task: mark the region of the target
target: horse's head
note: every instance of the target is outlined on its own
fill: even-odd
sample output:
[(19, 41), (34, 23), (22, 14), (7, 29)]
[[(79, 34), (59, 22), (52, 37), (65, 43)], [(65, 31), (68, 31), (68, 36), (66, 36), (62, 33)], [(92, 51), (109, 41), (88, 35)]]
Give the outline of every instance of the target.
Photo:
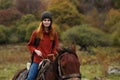
[(59, 54), (56, 59), (55, 62), (56, 65), (57, 63), (57, 67), (54, 69), (56, 70), (58, 75), (57, 76), (58, 79), (61, 80), (66, 80), (64, 79), (71, 80), (80, 80), (81, 76), (80, 71), (80, 63), (76, 54), (76, 53), (75, 49), (76, 51), (74, 43), (71, 47), (71, 49), (65, 49), (67, 48), (59, 49), (58, 54), (59, 52)]

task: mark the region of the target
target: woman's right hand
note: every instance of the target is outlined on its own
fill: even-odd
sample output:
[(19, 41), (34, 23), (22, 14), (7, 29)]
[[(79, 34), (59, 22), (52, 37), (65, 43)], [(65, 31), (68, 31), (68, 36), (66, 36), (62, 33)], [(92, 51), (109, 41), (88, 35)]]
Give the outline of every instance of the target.
[(42, 54), (40, 50), (35, 49), (35, 53), (39, 56), (42, 56)]

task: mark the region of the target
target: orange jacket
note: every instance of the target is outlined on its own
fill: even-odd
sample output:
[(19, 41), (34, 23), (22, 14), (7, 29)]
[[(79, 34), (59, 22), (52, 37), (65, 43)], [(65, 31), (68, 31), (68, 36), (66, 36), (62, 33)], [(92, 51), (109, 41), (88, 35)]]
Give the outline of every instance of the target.
[[(49, 33), (45, 33), (43, 35), (44, 36), (44, 39), (43, 40), (40, 40), (39, 45), (38, 45), (37, 50), (40, 50), (42, 52), (42, 57), (38, 56), (37, 54), (34, 55), (34, 60), (33, 61), (37, 63), (39, 63), (43, 58), (46, 59), (48, 57), (48, 54), (55, 54), (56, 55), (57, 54), (56, 48), (58, 47), (58, 34), (57, 33), (55, 33), (55, 39), (54, 39), (54, 43), (55, 45), (54, 45), (54, 48), (51, 47), (53, 46), (52, 43), (53, 43), (52, 39), (51, 41), (49, 36)], [(28, 46), (28, 48), (31, 54), (33, 54), (34, 50), (36, 49), (34, 45), (34, 42), (37, 35), (36, 30), (34, 30), (29, 41), (27, 46)], [(42, 58), (42, 57), (44, 57)]]

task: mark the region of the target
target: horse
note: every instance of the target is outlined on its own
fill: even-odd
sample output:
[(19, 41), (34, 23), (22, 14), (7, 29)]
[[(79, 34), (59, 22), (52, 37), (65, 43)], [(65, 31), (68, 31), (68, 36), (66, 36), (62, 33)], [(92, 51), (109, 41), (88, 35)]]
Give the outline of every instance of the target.
[[(58, 51), (58, 55), (53, 62), (50, 63), (44, 71), (42, 75), (44, 76), (42, 78), (38, 76), (40, 76), (39, 74), (36, 79), (37, 80), (81, 80), (80, 64), (80, 62), (78, 58), (76, 53), (76, 49), (74, 48), (76, 48), (74, 44), (70, 46), (72, 47), (70, 48), (63, 48), (56, 50)], [(28, 72), (26, 68), (22, 70), (21, 70), (14, 76), (12, 80), (26, 80), (26, 77)], [(21, 73), (26, 73), (22, 76)], [(22, 77), (20, 77), (21, 75)]]

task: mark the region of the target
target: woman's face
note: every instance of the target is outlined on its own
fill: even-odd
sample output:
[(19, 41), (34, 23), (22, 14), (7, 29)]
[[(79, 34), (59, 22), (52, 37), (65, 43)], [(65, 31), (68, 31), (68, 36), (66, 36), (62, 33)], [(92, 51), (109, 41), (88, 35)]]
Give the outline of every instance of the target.
[(43, 23), (44, 27), (48, 28), (51, 24), (51, 22), (49, 18), (45, 18), (43, 21)]

